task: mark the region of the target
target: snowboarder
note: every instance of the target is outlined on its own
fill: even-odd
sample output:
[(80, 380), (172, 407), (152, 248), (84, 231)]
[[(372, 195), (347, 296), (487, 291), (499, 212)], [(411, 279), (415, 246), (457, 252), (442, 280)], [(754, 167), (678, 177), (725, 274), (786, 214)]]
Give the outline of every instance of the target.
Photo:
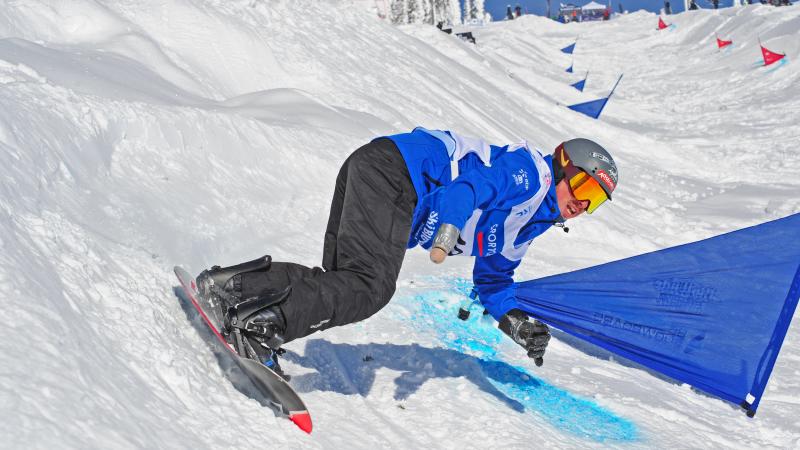
[(585, 212), (592, 213), (610, 197), (617, 184), (618, 170), (609, 152), (589, 139), (571, 139), (559, 145), (552, 155), (544, 155), (524, 142), (499, 147), (448, 131), (430, 130), (419, 127), (408, 133), (378, 138), (356, 150), (344, 162), (337, 177), (324, 242), (322, 268), (273, 261), (254, 270), (248, 268), (249, 262), (226, 268), (216, 266), (201, 273), (196, 280), (201, 293), (221, 298), (226, 328), (237, 327), (264, 363), (273, 367), (277, 362), (275, 354), (282, 344), (325, 329), (364, 320), (383, 308), (393, 296), (406, 249), (419, 245), (430, 252), (430, 258), (435, 264), (455, 255), (475, 256), (473, 279), (481, 303), (499, 323), (498, 327), (541, 365), (550, 336), (548, 327), (517, 308), (512, 277), (532, 240), (553, 226), (565, 229), (564, 222)]

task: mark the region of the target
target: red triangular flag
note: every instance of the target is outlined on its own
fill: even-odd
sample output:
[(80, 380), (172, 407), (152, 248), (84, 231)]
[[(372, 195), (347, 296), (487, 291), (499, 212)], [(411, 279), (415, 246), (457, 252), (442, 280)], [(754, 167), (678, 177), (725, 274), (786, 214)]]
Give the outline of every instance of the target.
[(717, 40), (718, 48), (720, 48), (720, 49), (732, 44), (732, 40), (722, 40), (717, 37)]
[(666, 28), (669, 26), (661, 19), (663, 18), (659, 17), (658, 25), (658, 29), (661, 30)]
[(778, 54), (771, 51), (767, 49), (762, 45), (761, 46), (762, 52), (765, 66), (772, 64), (780, 60), (785, 57), (785, 54)]

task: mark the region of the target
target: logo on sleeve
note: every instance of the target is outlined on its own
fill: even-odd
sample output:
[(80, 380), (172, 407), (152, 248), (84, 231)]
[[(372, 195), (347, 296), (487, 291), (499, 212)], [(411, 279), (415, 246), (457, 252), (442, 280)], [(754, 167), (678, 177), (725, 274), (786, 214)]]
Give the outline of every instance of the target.
[(533, 205), (531, 205), (521, 210), (516, 212), (515, 215), (517, 217), (523, 217), (532, 211), (533, 211)]
[(483, 254), (483, 248), (480, 249), (481, 256), (492, 256), (497, 253), (498, 247), (498, 234), (497, 236), (498, 228), (498, 224), (494, 224), (490, 226), (490, 227), (486, 236), (486, 252), (487, 253)]
[(418, 236), (418, 240), (420, 244), (427, 243), (433, 237), (435, 229), (436, 230), (439, 219), (438, 218), (438, 212), (434, 211), (431, 211), (428, 217), (424, 226), (420, 231)]
[(517, 186), (524, 184), (524, 189), (527, 191), (529, 187), (528, 173), (523, 169), (519, 169), (518, 173), (512, 174), (512, 175)]

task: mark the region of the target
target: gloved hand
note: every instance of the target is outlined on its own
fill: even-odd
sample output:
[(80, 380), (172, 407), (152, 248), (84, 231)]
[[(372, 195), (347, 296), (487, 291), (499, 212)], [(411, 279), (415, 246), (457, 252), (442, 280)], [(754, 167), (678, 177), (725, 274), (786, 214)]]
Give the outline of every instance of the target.
[(532, 358), (537, 366), (543, 366), (543, 356), (550, 339), (549, 329), (547, 325), (536, 320), (530, 321), (528, 315), (522, 311), (514, 308), (501, 318), (498, 328), (520, 345), (527, 351), (528, 357)]

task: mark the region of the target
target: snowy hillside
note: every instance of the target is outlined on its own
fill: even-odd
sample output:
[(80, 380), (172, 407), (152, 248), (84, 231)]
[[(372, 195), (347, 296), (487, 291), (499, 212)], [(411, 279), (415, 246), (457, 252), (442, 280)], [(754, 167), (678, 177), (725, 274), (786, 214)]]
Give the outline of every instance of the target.
[[(369, 321), (320, 333), (287, 345), (286, 364), (314, 419), (315, 432), (308, 436), (231, 384), (197, 320), (175, 296), (172, 266), (182, 264), (194, 274), (213, 264), (229, 264), (264, 255), (309, 265), (319, 264), (331, 193), (339, 165), (351, 151), (376, 136), (411, 130), (415, 125), (452, 130), (500, 144), (524, 140), (548, 152), (567, 137), (589, 136), (610, 150), (619, 164), (622, 179), (613, 202), (593, 215), (571, 221), (569, 235), (553, 230), (536, 240), (516, 277), (524, 281), (696, 240), (800, 212), (800, 6), (775, 8), (758, 5), (669, 16), (675, 28), (656, 32), (657, 16), (639, 11), (609, 22), (563, 25), (534, 16), (474, 29), (477, 47), (423, 24), (394, 27), (348, 1), (178, 0), (27, 0), (0, 4), (0, 277), (5, 325), (0, 333), (0, 448), (79, 448), (800, 448), (800, 329), (795, 318), (756, 417), (752, 420), (731, 406), (557, 333), (540, 369), (490, 323), (476, 316), (465, 324), (455, 317), (472, 261), (452, 258), (439, 268), (419, 249), (408, 252), (394, 300)], [(621, 72), (625, 76), (598, 122), (562, 106), (605, 96)], [(787, 64), (760, 67), (759, 38), (770, 50), (787, 54)], [(715, 33), (735, 45), (722, 53), (715, 48)], [(584, 94), (569, 87), (590, 71)], [(581, 35), (573, 57), (558, 51)], [(575, 74), (563, 71), (574, 61)]]

